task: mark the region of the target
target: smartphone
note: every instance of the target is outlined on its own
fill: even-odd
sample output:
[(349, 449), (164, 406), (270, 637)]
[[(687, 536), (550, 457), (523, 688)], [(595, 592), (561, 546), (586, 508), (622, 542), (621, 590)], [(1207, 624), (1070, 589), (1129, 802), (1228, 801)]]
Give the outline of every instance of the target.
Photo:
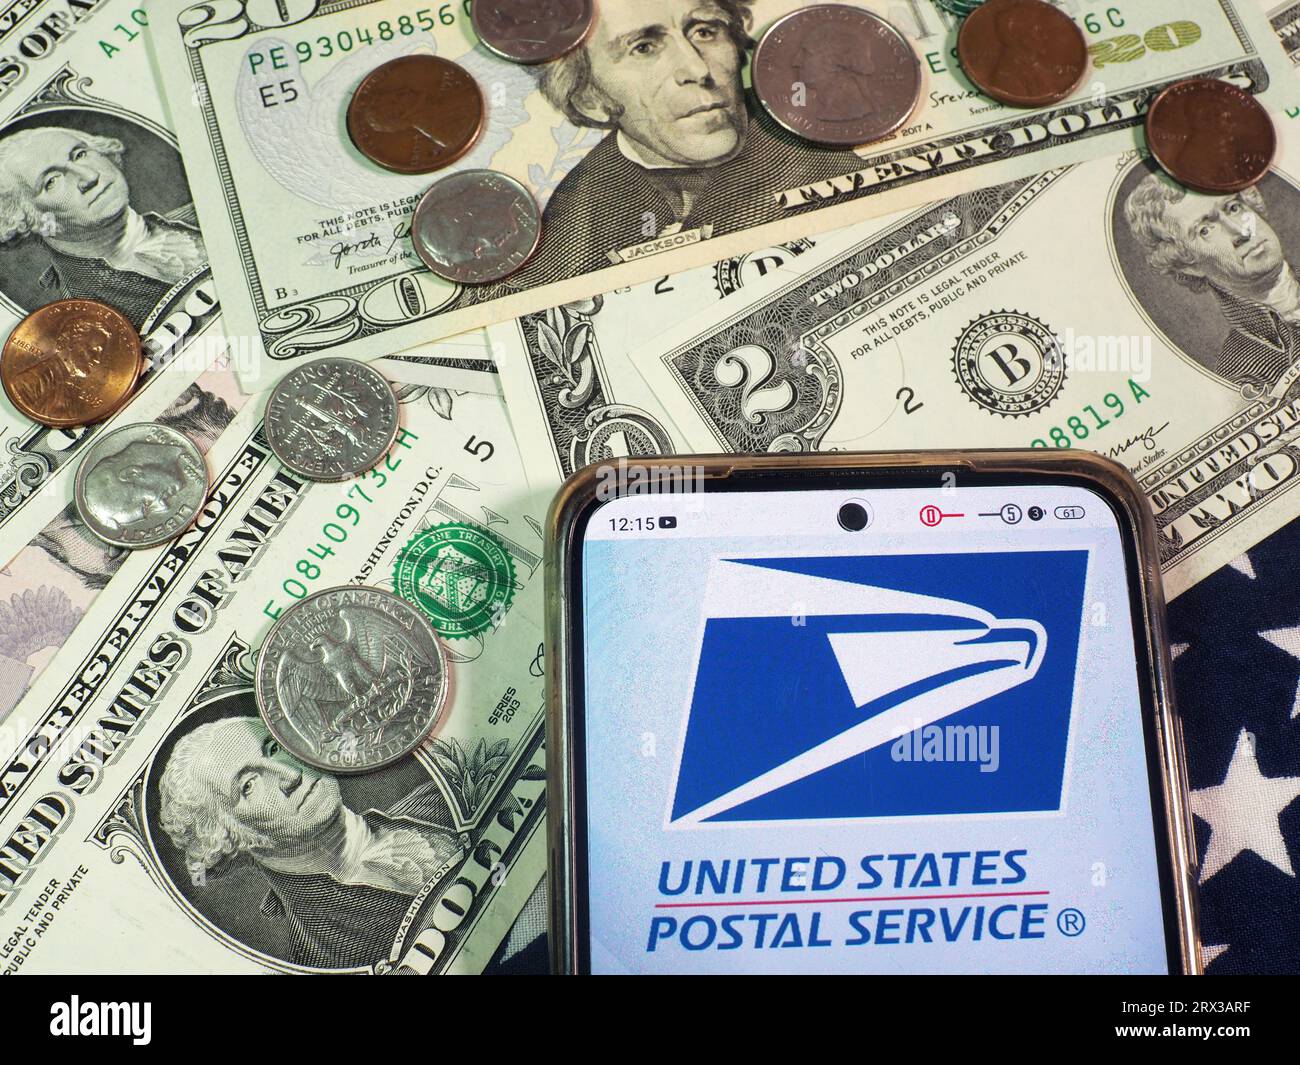
[(1021, 451), (689, 458), (593, 465), (568, 480), (550, 509), (547, 558), (550, 935), (555, 970), (576, 973), (1196, 973), (1201, 967), (1194, 906), (1195, 864), (1179, 725), (1171, 703), (1165, 623), (1153, 522), (1145, 499), (1124, 467), (1094, 454)]

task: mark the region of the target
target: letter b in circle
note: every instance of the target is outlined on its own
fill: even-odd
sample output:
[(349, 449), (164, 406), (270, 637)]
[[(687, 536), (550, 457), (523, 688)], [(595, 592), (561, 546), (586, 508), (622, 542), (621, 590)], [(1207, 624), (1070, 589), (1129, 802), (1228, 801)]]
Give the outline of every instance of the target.
[(1011, 390), (1034, 371), (1034, 366), (1021, 352), (1016, 343), (1008, 341), (987, 352), (986, 359), (994, 363), (998, 369), (1005, 377), (1005, 387)]
[(953, 350), (953, 369), (959, 384), (971, 401), (988, 411), (1006, 417), (1027, 417), (1051, 404), (1065, 384), (1066, 366), (1060, 345), (1048, 325), (1031, 315), (1016, 311), (1004, 310), (983, 315), (971, 322), (959, 336)]

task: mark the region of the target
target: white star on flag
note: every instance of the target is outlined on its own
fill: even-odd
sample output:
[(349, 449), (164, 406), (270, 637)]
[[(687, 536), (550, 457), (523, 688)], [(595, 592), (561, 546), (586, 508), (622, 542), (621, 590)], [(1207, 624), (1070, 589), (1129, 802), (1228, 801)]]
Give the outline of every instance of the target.
[(1252, 738), (1246, 729), (1241, 729), (1223, 784), (1192, 791), (1191, 802), (1193, 812), (1210, 826), (1211, 834), (1199, 878), (1203, 884), (1245, 850), (1250, 850), (1290, 876), (1295, 875), (1278, 820), (1280, 815), (1300, 794), (1300, 777), (1264, 777), (1259, 770)]
[(1242, 555), (1228, 563), (1231, 568), (1241, 573), (1250, 579), (1255, 580), (1257, 576), (1248, 554), (1242, 554)]
[[(1298, 661), (1300, 661), (1300, 627), (1283, 628), (1260, 631), (1260, 636)], [(1294, 695), (1290, 718), (1295, 719), (1300, 713), (1300, 682)]]
[(1203, 944), (1201, 948), (1202, 963), (1203, 967), (1207, 967), (1222, 954), (1229, 949), (1229, 944), (1208, 945)]

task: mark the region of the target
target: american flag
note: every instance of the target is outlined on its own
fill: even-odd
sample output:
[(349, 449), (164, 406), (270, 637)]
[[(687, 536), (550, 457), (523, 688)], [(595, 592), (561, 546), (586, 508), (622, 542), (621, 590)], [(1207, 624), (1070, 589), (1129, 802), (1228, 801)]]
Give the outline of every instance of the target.
[(1300, 973), (1300, 744), (1300, 523), (1298, 519), (1182, 595), (1169, 606), (1176, 697), (1183, 721), (1200, 872), (1201, 933), (1207, 973)]

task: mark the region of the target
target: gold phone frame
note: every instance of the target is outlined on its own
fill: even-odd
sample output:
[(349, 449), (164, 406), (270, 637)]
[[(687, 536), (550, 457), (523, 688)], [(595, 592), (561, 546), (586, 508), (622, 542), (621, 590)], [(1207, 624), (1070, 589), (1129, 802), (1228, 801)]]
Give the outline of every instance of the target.
[(548, 876), (552, 970), (563, 974), (580, 971), (577, 907), (578, 864), (583, 858), (575, 849), (574, 690), (573, 660), (580, 649), (570, 646), (577, 603), (571, 595), (578, 525), (604, 501), (597, 493), (632, 470), (641, 482), (659, 470), (667, 481), (685, 466), (700, 471), (705, 481), (758, 474), (810, 474), (809, 487), (816, 487), (817, 475), (851, 476), (856, 470), (875, 477), (892, 471), (911, 476), (971, 473), (1082, 481), (1108, 498), (1126, 521), (1137, 563), (1137, 588), (1130, 591), (1142, 614), (1135, 621), (1135, 635), (1144, 636), (1146, 676), (1139, 678), (1147, 687), (1152, 707), (1177, 928), (1177, 952), (1183, 974), (1203, 973), (1197, 911), (1197, 854), (1190, 812), (1181, 722), (1174, 708), (1166, 616), (1154, 521), (1147, 500), (1126, 467), (1091, 451), (997, 450), (681, 456), (593, 464), (575, 473), (560, 488), (548, 512), (545, 575), (547, 691), (548, 831)]

